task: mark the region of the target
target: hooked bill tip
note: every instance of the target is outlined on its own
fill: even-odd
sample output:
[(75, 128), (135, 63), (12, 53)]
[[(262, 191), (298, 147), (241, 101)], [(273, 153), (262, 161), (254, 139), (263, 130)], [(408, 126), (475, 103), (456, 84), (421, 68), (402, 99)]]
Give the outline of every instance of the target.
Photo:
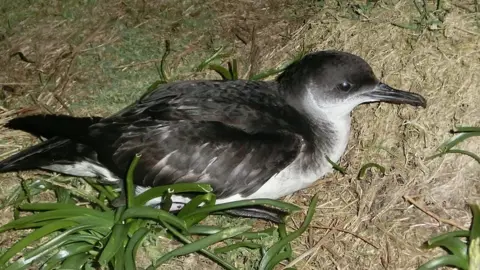
[(426, 108), (427, 104), (426, 99), (422, 95), (415, 93), (397, 89), (391, 87), (384, 83), (380, 83), (372, 90), (364, 94), (374, 100), (379, 102), (383, 102), (399, 104), (408, 104), (414, 106), (418, 106)]

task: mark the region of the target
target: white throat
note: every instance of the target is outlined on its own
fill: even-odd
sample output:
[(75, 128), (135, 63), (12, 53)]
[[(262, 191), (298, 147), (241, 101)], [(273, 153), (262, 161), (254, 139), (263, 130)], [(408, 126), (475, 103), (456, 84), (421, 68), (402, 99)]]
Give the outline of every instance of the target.
[(329, 158), (334, 162), (338, 162), (341, 157), (345, 151), (348, 141), (350, 133), (351, 122), (351, 118), (349, 114), (342, 117), (337, 118), (329, 120), (333, 131), (335, 133), (334, 138), (331, 149), (326, 153)]
[(307, 93), (303, 101), (303, 108), (305, 108), (305, 113), (308, 114), (313, 121), (318, 121), (317, 125), (321, 128), (322, 125), (329, 125), (331, 130), (335, 134), (331, 134), (332, 138), (330, 149), (324, 149), (325, 153), (333, 162), (337, 162), (343, 154), (347, 146), (350, 132), (351, 122), (351, 111), (361, 102), (347, 100), (346, 102), (337, 104), (323, 104), (320, 106), (315, 100), (312, 93), (312, 89), (307, 89)]

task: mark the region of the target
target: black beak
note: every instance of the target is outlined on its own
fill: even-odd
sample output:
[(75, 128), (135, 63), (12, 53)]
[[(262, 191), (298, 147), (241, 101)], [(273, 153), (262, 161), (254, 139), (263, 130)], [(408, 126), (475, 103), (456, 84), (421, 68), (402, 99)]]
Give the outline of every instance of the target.
[(371, 99), (375, 102), (384, 102), (400, 104), (408, 104), (414, 106), (420, 106), (426, 108), (427, 103), (425, 98), (418, 94), (395, 89), (383, 83), (379, 83), (374, 89), (363, 94), (365, 96)]

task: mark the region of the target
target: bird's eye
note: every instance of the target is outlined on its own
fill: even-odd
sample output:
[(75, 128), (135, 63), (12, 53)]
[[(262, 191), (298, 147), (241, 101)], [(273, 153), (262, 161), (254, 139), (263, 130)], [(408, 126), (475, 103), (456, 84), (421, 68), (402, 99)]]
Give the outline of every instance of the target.
[(340, 90), (345, 91), (349, 91), (352, 87), (352, 85), (351, 84), (347, 82), (344, 82), (340, 84), (339, 83), (338, 87)]

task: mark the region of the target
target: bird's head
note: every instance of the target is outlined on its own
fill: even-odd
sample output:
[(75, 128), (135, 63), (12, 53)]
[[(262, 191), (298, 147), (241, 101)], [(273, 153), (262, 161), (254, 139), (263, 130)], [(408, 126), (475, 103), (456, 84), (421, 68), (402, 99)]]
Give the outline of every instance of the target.
[(396, 89), (378, 80), (368, 63), (358, 56), (349, 53), (336, 51), (321, 51), (306, 55), (300, 60), (288, 66), (285, 70), (277, 79), (280, 86), (280, 91), (284, 94), (286, 99), (292, 101), (292, 105), (298, 109), (321, 111), (329, 115), (341, 117), (349, 114), (357, 105), (374, 102), (384, 102), (426, 107), (426, 99), (418, 94)]

